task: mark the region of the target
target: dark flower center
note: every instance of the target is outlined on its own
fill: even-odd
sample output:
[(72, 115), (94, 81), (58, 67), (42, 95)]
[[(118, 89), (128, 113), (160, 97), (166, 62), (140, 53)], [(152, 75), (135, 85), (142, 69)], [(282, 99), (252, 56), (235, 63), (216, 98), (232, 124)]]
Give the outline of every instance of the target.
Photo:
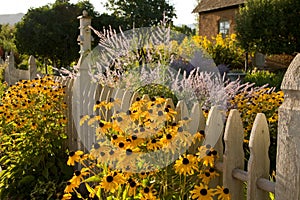
[(71, 185), (71, 182), (69, 181), (68, 180), (67, 185)]
[(132, 150), (131, 149), (127, 149), (126, 151), (126, 155), (128, 155), (128, 156), (132, 154)]
[(124, 143), (122, 142), (120, 142), (119, 145), (120, 148), (123, 148), (124, 147)]
[(130, 187), (135, 187), (136, 185), (137, 184), (133, 181), (130, 182)]
[(208, 177), (210, 177), (210, 173), (209, 172), (205, 172), (205, 176)]
[(171, 134), (167, 134), (166, 138), (169, 140), (172, 139), (172, 135)]
[(95, 149), (99, 149), (100, 147), (101, 146), (97, 143), (95, 143), (94, 146)]
[(211, 173), (215, 172), (215, 169), (214, 168), (210, 168), (209, 171)]
[(145, 189), (144, 187), (144, 192), (147, 193), (151, 192), (150, 191), (150, 190), (147, 186)]
[(223, 190), (224, 194), (229, 194), (229, 189), (228, 188), (224, 188)]
[(106, 181), (110, 183), (111, 182), (113, 181), (113, 176), (107, 176), (106, 179)]
[(115, 154), (114, 153), (114, 151), (112, 150), (108, 153), (111, 155)]
[(183, 158), (182, 163), (185, 165), (189, 164), (189, 160), (187, 158)]
[(104, 127), (105, 124), (101, 122), (100, 122), (99, 126), (102, 127)]
[(70, 157), (74, 156), (75, 154), (74, 150), (73, 152), (72, 150), (69, 154)]
[(152, 139), (151, 143), (156, 143), (156, 139)]
[(80, 176), (81, 172), (77, 170), (76, 169), (75, 174), (76, 176)]
[(121, 122), (123, 119), (120, 117), (118, 117), (117, 120), (119, 122)]
[(206, 196), (207, 194), (207, 190), (206, 189), (202, 189), (201, 188), (200, 193), (202, 196)]
[(134, 134), (132, 137), (132, 140), (136, 140), (137, 138), (136, 134), (135, 136)]
[(119, 139), (118, 138), (118, 136), (117, 135), (113, 135), (113, 140)]
[(215, 150), (213, 150), (212, 153), (212, 155), (216, 156), (217, 155), (217, 151)]
[(158, 113), (158, 116), (162, 116), (163, 114), (162, 110), (161, 112), (160, 110)]

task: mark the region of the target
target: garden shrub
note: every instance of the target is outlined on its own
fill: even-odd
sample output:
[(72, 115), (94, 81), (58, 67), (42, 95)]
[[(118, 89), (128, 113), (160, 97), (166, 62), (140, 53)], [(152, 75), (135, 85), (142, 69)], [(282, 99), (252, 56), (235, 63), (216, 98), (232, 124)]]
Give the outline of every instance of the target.
[(137, 89), (136, 92), (141, 96), (145, 94), (147, 94), (150, 98), (157, 97), (169, 98), (173, 100), (174, 105), (177, 105), (178, 100), (176, 96), (173, 91), (166, 86), (157, 84), (152, 83), (154, 84), (148, 84)]
[(275, 90), (280, 90), (280, 88), (285, 72), (286, 71), (278, 71), (277, 73), (273, 72), (265, 71), (266, 70), (262, 70), (258, 71), (254, 71), (250, 73), (247, 73), (244, 79), (245, 82), (248, 82), (255, 83), (256, 86), (262, 86), (268, 84), (268, 87), (274, 87), (277, 89)]
[(211, 56), (217, 66), (221, 64), (229, 65), (230, 69), (244, 69), (244, 61), (245, 57), (244, 54), (244, 50), (238, 47), (238, 43), (236, 39), (236, 35), (234, 34), (229, 35), (231, 36), (227, 36), (224, 39), (220, 33), (216, 37), (212, 37), (210, 41), (206, 36), (194, 36), (192, 39), (199, 43), (202, 48)]
[(65, 151), (62, 146), (63, 142), (66, 138), (65, 129), (67, 121), (65, 115), (66, 104), (63, 102), (64, 94), (64, 88), (50, 77), (47, 76), (41, 79), (30, 80), (23, 80), (8, 88), (4, 93), (1, 100), (0, 111), (0, 156), (0, 164), (3, 170), (0, 174), (0, 198), (3, 199), (7, 198), (12, 199), (29, 199), (32, 195), (37, 199), (44, 199), (43, 193), (40, 197), (37, 185), (41, 186), (50, 183), (55, 183), (56, 189), (52, 185), (52, 190), (47, 191), (47, 197), (56, 198), (56, 193), (60, 191), (59, 185), (71, 171), (62, 163), (66, 160)]
[[(185, 130), (189, 119), (184, 119), (176, 122), (175, 118), (177, 114), (171, 107), (165, 105), (166, 99), (158, 97), (150, 100), (144, 99), (137, 97), (136, 101), (132, 104), (129, 110), (124, 112), (118, 112), (109, 120), (105, 121), (96, 116), (84, 116), (81, 120), (81, 124), (85, 123), (96, 128), (96, 136), (97, 140), (88, 154), (80, 150), (70, 153), (67, 164), (72, 165), (79, 162), (82, 167), (76, 171), (67, 183), (65, 190), (64, 199), (78, 198), (83, 199), (88, 197), (96, 199), (124, 199), (128, 200), (139, 199), (143, 200), (150, 199), (212, 199), (214, 196), (220, 200), (226, 200), (230, 199), (229, 189), (219, 186), (213, 186), (208, 184), (219, 175), (218, 171), (213, 167), (215, 162), (218, 158), (218, 152), (209, 145), (199, 147), (196, 153), (190, 153), (187, 149), (192, 145), (202, 141), (205, 136), (204, 130), (194, 134)], [(117, 100), (106, 102), (97, 102), (93, 109), (103, 111), (108, 108), (112, 108), (120, 102)], [(81, 184), (86, 187), (88, 194), (84, 194), (78, 189)], [(155, 154), (160, 151), (160, 154)]]
[(244, 146), (247, 158), (249, 158), (249, 151), (248, 144), (252, 127), (257, 113), (265, 113), (269, 126), (270, 136), (270, 144), (269, 155), (271, 164), (270, 167), (270, 173), (275, 172), (276, 163), (277, 141), (278, 112), (278, 108), (283, 102), (283, 92), (281, 91), (276, 92), (273, 89), (265, 88), (258, 91), (252, 92), (243, 92), (237, 95), (233, 98), (231, 102), (232, 108), (237, 108), (241, 115), (245, 132), (245, 139)]

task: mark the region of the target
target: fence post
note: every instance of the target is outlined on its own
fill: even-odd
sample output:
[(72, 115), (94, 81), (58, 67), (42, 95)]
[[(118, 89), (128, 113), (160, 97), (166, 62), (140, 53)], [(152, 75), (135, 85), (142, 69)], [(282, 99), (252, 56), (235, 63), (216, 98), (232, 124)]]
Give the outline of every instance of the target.
[(269, 179), (269, 174), (270, 162), (268, 153), (270, 144), (269, 127), (265, 115), (262, 113), (258, 113), (253, 124), (249, 142), (250, 156), (248, 163), (248, 167), (247, 196), (247, 200), (264, 200), (269, 199), (269, 193), (258, 188), (258, 184), (257, 183), (260, 178), (264, 178)]
[(232, 174), (235, 169), (239, 169), (244, 170), (244, 152), (243, 147), (244, 131), (242, 122), (239, 111), (235, 109), (230, 111), (226, 124), (224, 136), (225, 147), (225, 151), (223, 157), (223, 183), (224, 187), (228, 188), (231, 194), (232, 200), (237, 200), (244, 199), (244, 183), (241, 181), (234, 178)]
[(77, 64), (79, 68), (79, 76), (74, 79), (74, 85), (72, 90), (73, 98), (72, 110), (74, 122), (76, 126), (77, 131), (78, 139), (82, 139), (84, 141), (78, 141), (79, 148), (83, 149), (84, 143), (86, 138), (84, 132), (86, 131), (79, 125), (80, 117), (88, 114), (89, 112), (87, 106), (84, 106), (85, 101), (84, 93), (88, 88), (91, 82), (91, 79), (88, 73), (89, 68), (88, 64), (89, 57), (89, 53), (91, 50), (91, 31), (89, 26), (91, 25), (91, 17), (88, 16), (87, 11), (83, 11), (83, 14), (77, 18), (80, 22), (79, 31), (80, 29), (80, 34), (77, 39), (79, 43), (80, 47), (80, 58)]
[(28, 65), (29, 75), (29, 80), (31, 80), (37, 77), (37, 69), (36, 62), (34, 56), (31, 55), (29, 58), (28, 63), (29, 67)]
[(300, 54), (298, 54), (291, 63), (284, 77), (281, 87), (285, 95), (284, 101), (282, 105), (279, 109), (278, 138), (277, 154), (276, 169), (276, 177), (275, 196), (276, 200), (285, 200), (287, 199), (300, 200), (300, 125), (299, 121), (300, 117)]

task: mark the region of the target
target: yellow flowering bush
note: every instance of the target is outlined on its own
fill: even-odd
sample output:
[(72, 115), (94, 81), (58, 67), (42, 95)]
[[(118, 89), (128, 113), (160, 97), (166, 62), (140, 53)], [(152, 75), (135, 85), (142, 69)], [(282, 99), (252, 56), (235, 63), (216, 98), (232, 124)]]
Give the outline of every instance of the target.
[[(66, 119), (65, 114), (66, 105), (63, 101), (64, 95), (64, 88), (47, 76), (43, 78), (32, 80), (23, 80), (7, 88), (2, 95), (0, 107), (0, 164), (3, 170), (0, 174), (0, 199), (47, 199), (56, 196), (58, 185), (63, 180), (66, 167), (62, 163), (65, 158), (64, 151), (62, 148), (62, 142), (66, 137), (65, 133)], [(52, 184), (52, 189), (49, 188), (45, 191), (36, 192), (42, 184), (45, 189)]]
[(232, 108), (237, 108), (241, 114), (242, 119), (245, 131), (245, 147), (248, 153), (248, 143), (250, 136), (251, 130), (257, 113), (263, 113), (265, 114), (269, 124), (270, 136), (270, 140), (271, 142), (269, 154), (271, 162), (271, 171), (275, 169), (276, 163), (275, 158), (276, 160), (277, 136), (278, 110), (279, 106), (283, 103), (284, 95), (282, 91), (275, 92), (273, 88), (264, 88), (257, 91), (251, 92), (246, 91), (241, 93), (237, 95), (230, 101)]
[[(214, 167), (219, 154), (209, 145), (200, 145), (205, 137), (204, 130), (193, 134), (186, 130), (190, 119), (178, 119), (177, 113), (165, 98), (160, 97), (144, 98), (137, 98), (128, 111), (115, 111), (113, 116), (107, 120), (101, 117), (106, 110), (112, 110), (120, 104), (119, 100), (110, 98), (110, 101), (96, 102), (94, 109), (99, 115), (81, 117), (80, 124), (86, 123), (91, 126), (95, 126), (96, 134), (96, 141), (88, 154), (80, 150), (70, 152), (67, 164), (72, 166), (79, 162), (82, 167), (74, 171), (73, 177), (70, 178), (65, 187), (63, 199), (70, 199), (75, 196), (81, 199), (93, 198), (98, 199), (122, 199), (126, 200), (135, 199), (153, 200), (158, 199), (204, 199), (211, 200), (215, 197), (222, 200), (230, 199), (229, 189), (219, 186), (210, 185), (211, 181), (220, 175)], [(80, 193), (80, 185), (84, 185), (89, 194)]]
[(219, 34), (215, 37), (211, 37), (213, 38), (209, 39), (205, 36), (193, 36), (192, 40), (199, 44), (212, 58), (214, 61), (216, 65), (222, 64), (229, 65), (231, 69), (243, 69), (244, 65), (244, 50), (242, 50), (239, 46), (238, 48), (238, 43), (235, 34), (232, 34), (223, 38), (221, 34)]

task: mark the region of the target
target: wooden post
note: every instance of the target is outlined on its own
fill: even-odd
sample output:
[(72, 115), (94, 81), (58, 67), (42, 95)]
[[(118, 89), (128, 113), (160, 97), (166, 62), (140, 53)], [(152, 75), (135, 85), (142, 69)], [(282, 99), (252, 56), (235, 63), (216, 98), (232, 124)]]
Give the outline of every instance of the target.
[(244, 131), (242, 121), (238, 110), (235, 109), (230, 111), (227, 121), (224, 134), (225, 150), (223, 157), (223, 183), (224, 187), (228, 188), (231, 194), (232, 200), (239, 200), (244, 199), (244, 183), (241, 181), (234, 178), (232, 174), (235, 169), (244, 170), (244, 152), (243, 147)]
[[(89, 68), (88, 64), (89, 58), (89, 54), (91, 50), (91, 31), (89, 26), (91, 25), (91, 19), (88, 15), (86, 11), (83, 11), (83, 15), (78, 17), (80, 24), (79, 28), (80, 30), (80, 34), (78, 40), (80, 47), (80, 58), (78, 62), (79, 72), (79, 76), (75, 78), (74, 83), (73, 91), (72, 108), (73, 117), (77, 132), (78, 138), (80, 140), (85, 138), (85, 133), (84, 135), (85, 130), (79, 125), (80, 117), (88, 114), (89, 112), (87, 106), (84, 106), (84, 99), (85, 99), (83, 95), (85, 90), (87, 89), (87, 85), (90, 85), (91, 79), (88, 73)], [(84, 149), (85, 144), (78, 141), (79, 148)], [(83, 145), (83, 147), (80, 146)]]
[(247, 200), (265, 200), (269, 199), (269, 193), (258, 188), (258, 184), (257, 183), (260, 178), (264, 178), (268, 179), (269, 173), (270, 162), (268, 153), (270, 144), (270, 140), (268, 124), (265, 115), (262, 113), (258, 113), (255, 119), (252, 129), (249, 142), (250, 156), (248, 163), (248, 170), (247, 193)]
[(284, 77), (281, 87), (285, 95), (285, 99), (283, 104), (279, 109), (278, 139), (277, 153), (276, 170), (276, 179), (275, 196), (276, 200), (285, 200), (287, 199), (300, 200), (300, 125), (299, 121), (300, 117), (300, 53), (294, 59), (290, 65)]

